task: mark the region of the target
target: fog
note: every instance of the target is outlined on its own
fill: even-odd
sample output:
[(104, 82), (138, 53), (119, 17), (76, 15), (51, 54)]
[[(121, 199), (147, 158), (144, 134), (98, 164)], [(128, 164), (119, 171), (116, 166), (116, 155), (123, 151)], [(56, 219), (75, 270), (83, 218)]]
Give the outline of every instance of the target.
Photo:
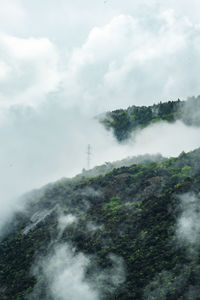
[[(190, 151), (200, 146), (199, 138), (200, 131), (198, 127), (188, 127), (179, 121), (173, 124), (163, 122), (152, 125), (133, 134), (127, 142), (119, 144), (111, 131), (107, 132), (95, 117), (99, 114), (113, 109), (126, 108), (131, 105), (151, 105), (160, 101), (176, 100), (199, 95), (200, 43), (199, 0), (189, 1), (133, 0), (82, 1), (48, 0), (0, 0), (0, 191), (0, 232), (14, 212), (24, 208), (18, 197), (28, 191), (64, 177), (73, 177), (87, 167), (87, 145), (91, 144), (91, 167), (145, 153), (154, 154), (160, 153), (167, 157), (179, 155), (183, 151)], [(45, 256), (38, 256), (33, 266), (33, 273), (37, 278), (42, 275), (43, 281), (39, 280), (28, 299), (39, 299), (44, 287), (39, 284), (46, 284), (47, 299), (99, 300), (109, 285), (109, 291), (114, 291), (117, 286), (125, 281), (125, 270), (122, 259), (111, 254), (109, 258), (112, 267), (105, 272), (97, 269), (93, 279), (89, 281), (85, 273), (92, 259), (67, 244), (57, 243), (67, 226), (78, 226), (78, 218), (70, 214), (65, 215), (59, 211), (58, 218), (58, 239)], [(177, 239), (183, 243), (196, 244), (200, 229), (198, 224), (199, 212), (199, 205), (196, 197), (186, 195), (181, 198), (180, 216), (177, 226)], [(180, 270), (174, 282), (172, 274), (164, 271), (156, 276), (144, 292), (144, 299), (156, 299), (161, 286), (164, 300), (169, 287), (179, 289), (185, 284)], [(30, 223), (23, 231), (24, 236), (52, 213), (46, 209), (42, 212), (37, 211), (30, 219)], [(186, 295), (189, 299), (200, 292), (198, 287), (191, 286)], [(99, 228), (91, 222), (87, 222), (87, 232), (93, 232)], [(190, 106), (184, 114), (190, 113), (197, 119), (199, 115)], [(88, 194), (95, 192), (89, 189)]]
[[(200, 212), (200, 207), (199, 194), (196, 194), (192, 191), (191, 191), (178, 196), (179, 202), (180, 200), (177, 210), (179, 213), (175, 226), (175, 239), (174, 236), (171, 246), (175, 248), (184, 249), (187, 258), (187, 262), (185, 264), (177, 263), (175, 267), (171, 271), (165, 270), (157, 274), (149, 284), (145, 287), (144, 292), (144, 299), (148, 300), (159, 299), (164, 300), (171, 296), (177, 297), (177, 295), (182, 294), (184, 299), (198, 299), (200, 291), (199, 286), (196, 282), (198, 282), (200, 274), (198, 266), (198, 256), (200, 244), (199, 234), (200, 232), (200, 226), (199, 222)], [(187, 263), (191, 264), (192, 262), (193, 281), (194, 282), (190, 281), (190, 285), (186, 288), (185, 287), (190, 279), (191, 273), (187, 271), (190, 269)]]
[[(200, 206), (199, 195), (195, 195), (193, 192), (182, 195), (180, 198), (181, 202), (180, 205), (180, 209), (181, 213), (178, 220), (177, 225), (177, 237), (179, 241), (182, 245), (187, 245), (188, 250), (191, 249), (191, 245), (195, 250), (198, 250), (200, 243), (199, 237), (200, 231), (200, 225), (199, 221), (200, 213)], [(194, 252), (192, 252), (193, 258), (194, 256)]]
[(38, 256), (33, 268), (32, 272), (36, 278), (43, 278), (43, 280), (38, 280), (38, 281), (33, 290), (25, 299), (32, 300), (41, 298), (44, 299), (48, 299), (63, 300), (68, 299), (81, 300), (79, 299), (88, 300), (99, 300), (104, 298), (105, 293), (112, 294), (118, 286), (124, 282), (125, 278), (125, 272), (122, 258), (112, 254), (109, 255), (109, 259), (112, 265), (112, 266), (104, 270), (97, 269), (91, 278), (86, 277), (86, 272), (91, 263), (90, 257), (85, 255), (81, 252), (77, 253), (75, 248), (72, 248), (68, 243), (62, 244), (58, 243), (48, 254), (47, 256)]
[(6, 123), (2, 124), (1, 130), (2, 136), (1, 140), (3, 147), (0, 148), (0, 161), (2, 173), (0, 174), (2, 207), (1, 208), (1, 220), (6, 219), (10, 208), (12, 212), (13, 199), (23, 193), (31, 189), (39, 187), (45, 184), (59, 179), (62, 177), (71, 177), (81, 172), (83, 168), (87, 168), (87, 146), (90, 142), (92, 148), (91, 163), (91, 167), (105, 163), (105, 161), (113, 161), (122, 159), (128, 156), (133, 156), (148, 153), (153, 154), (160, 153), (165, 156), (177, 156), (180, 152), (193, 150), (199, 146), (199, 141), (200, 129), (187, 126), (180, 122), (173, 124), (162, 123), (156, 124), (136, 133), (126, 144), (119, 144), (111, 132), (107, 132), (91, 115), (83, 113), (78, 109), (64, 109), (55, 104), (50, 104), (43, 108), (43, 110), (25, 109), (23, 111), (16, 108), (9, 112), (9, 119)]
[[(53, 253), (45, 258), (41, 258), (37, 265), (34, 268), (34, 276), (44, 276), (44, 278), (47, 282), (48, 287), (47, 294), (45, 299), (58, 299), (60, 300), (69, 299), (80, 300), (78, 299), (89, 300), (99, 300), (98, 292), (94, 289), (90, 283), (85, 280), (85, 274), (86, 268), (89, 264), (89, 260), (83, 253), (75, 254), (73, 249), (66, 245), (60, 245), (55, 248)], [(42, 288), (38, 282), (35, 287), (33, 291), (27, 299), (37, 299), (41, 297)]]
[(179, 97), (185, 99), (190, 96), (199, 94), (198, 74), (200, 65), (199, 48), (199, 25), (196, 13), (199, 3), (193, 0), (189, 7), (187, 1), (168, 1), (167, 4), (157, 0), (147, 1), (128, 1), (124, 4), (120, 1), (99, 1), (98, 4), (91, 0), (83, 1), (41, 1), (9, 0), (1, 1), (0, 20), (1, 27), (0, 38), (0, 136), (1, 140), (0, 155), (0, 225), (2, 225), (18, 204), (15, 200), (22, 193), (63, 177), (73, 176), (86, 167), (86, 150), (89, 143), (92, 147), (91, 167), (109, 161), (118, 160), (129, 156), (147, 153), (160, 153), (166, 156), (177, 155), (183, 150), (188, 151), (198, 147), (199, 129), (188, 127), (179, 122), (173, 125), (158, 124), (139, 132), (127, 144), (119, 145), (111, 133), (107, 132), (94, 118), (97, 114), (110, 110), (135, 105), (148, 105), (160, 101), (175, 100)]

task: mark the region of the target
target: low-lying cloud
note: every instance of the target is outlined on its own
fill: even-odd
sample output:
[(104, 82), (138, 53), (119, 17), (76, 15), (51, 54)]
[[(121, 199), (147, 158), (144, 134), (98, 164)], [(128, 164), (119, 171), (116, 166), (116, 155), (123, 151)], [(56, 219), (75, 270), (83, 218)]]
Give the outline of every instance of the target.
[[(105, 293), (112, 294), (117, 287), (125, 281), (125, 272), (122, 258), (116, 256), (111, 254), (109, 258), (113, 266), (105, 270), (96, 270), (95, 274), (93, 274), (93, 278), (87, 279), (86, 272), (91, 262), (89, 258), (81, 252), (77, 253), (74, 248), (70, 247), (67, 243), (61, 245), (56, 245), (52, 253), (49, 253), (47, 257), (41, 257), (33, 267), (33, 274), (39, 279), (32, 292), (26, 297), (29, 300), (39, 299), (42, 295), (43, 299), (66, 300), (66, 299), (81, 300), (99, 300), (104, 298)], [(43, 283), (41, 280), (41, 275), (43, 279)]]
[(82, 169), (87, 167), (87, 145), (90, 143), (92, 147), (91, 167), (102, 164), (109, 161), (114, 161), (122, 159), (128, 156), (132, 156), (149, 153), (152, 154), (160, 153), (165, 156), (177, 156), (180, 152), (193, 150), (199, 146), (199, 138), (200, 128), (188, 127), (180, 122), (173, 124), (161, 123), (155, 124), (139, 132), (134, 136), (125, 144), (119, 144), (114, 137), (111, 132), (107, 132), (98, 122), (89, 115), (82, 112), (78, 109), (66, 109), (55, 103), (44, 106), (42, 111), (28, 108), (23, 111), (16, 108), (9, 111), (9, 120), (0, 126), (1, 141), (0, 156), (1, 171), (0, 175), (1, 195), (1, 222), (2, 224), (14, 207), (14, 198), (31, 189), (39, 187), (45, 184), (56, 180), (62, 177), (71, 177), (82, 171)]
[[(74, 252), (70, 247), (65, 245), (60, 245), (62, 246), (56, 248), (53, 255), (44, 259), (39, 262), (38, 267), (39, 268), (35, 267), (34, 274), (39, 276), (43, 275), (44, 279), (47, 283), (46, 290), (46, 299), (50, 299), (61, 300), (71, 299), (78, 300), (82, 299), (85, 300), (97, 300), (99, 299), (97, 291), (85, 280), (85, 272), (87, 267), (89, 263), (89, 259), (84, 255), (82, 253), (76, 254)], [(34, 290), (28, 298), (29, 300), (37, 299), (41, 296), (42, 288), (39, 283), (35, 286)]]
[(200, 200), (199, 195), (194, 193), (192, 191), (178, 196), (180, 202), (177, 208), (179, 215), (176, 221), (175, 232), (176, 239), (172, 241), (174, 249), (184, 249), (186, 255), (185, 262), (180, 263), (176, 262), (176, 265), (170, 270), (163, 270), (155, 275), (155, 276), (144, 289), (143, 296), (145, 300), (154, 300), (159, 299), (164, 300), (170, 297), (176, 299), (180, 298), (187, 299), (198, 299), (200, 290), (199, 283), (200, 270), (197, 262), (200, 244), (200, 204)]
[[(173, 99), (195, 95), (199, 92), (198, 74), (200, 65), (199, 48), (199, 26), (170, 8), (156, 10), (154, 6), (150, 9), (149, 5), (145, 6), (151, 14), (133, 14), (134, 6), (129, 2), (125, 8), (118, 9), (121, 4), (118, 0), (116, 11), (113, 5), (107, 18), (87, 29), (87, 35), (72, 47), (63, 46), (49, 36), (28, 35), (26, 29), (21, 35), (8, 28), (0, 34), (0, 136), (1, 140), (0, 157), (0, 203), (1, 207), (0, 224), (11, 214), (17, 196), (33, 188), (66, 176), (73, 176), (86, 167), (86, 149), (88, 144), (92, 145), (92, 166), (124, 158), (130, 156), (147, 153), (161, 153), (166, 156), (176, 155), (183, 151), (189, 151), (199, 146), (198, 141), (199, 132), (197, 128), (188, 128), (180, 122), (173, 125), (164, 124), (158, 124), (139, 132), (132, 142), (120, 146), (111, 134), (93, 119), (97, 114), (110, 109), (115, 109), (134, 104), (151, 104), (156, 101)], [(27, 21), (27, 16), (33, 17), (38, 4), (15, 0), (11, 11), (16, 18), (22, 16), (22, 23)], [(11, 9), (11, 1), (3, 7), (6, 15)], [(67, 10), (62, 0), (63, 11)], [(90, 0), (91, 9), (95, 9)], [(131, 7), (129, 15), (126, 10)], [(21, 27), (16, 27), (18, 33)], [(51, 1), (50, 8), (54, 7)], [(47, 15), (51, 12), (47, 9)]]
[(176, 123), (172, 124), (165, 122), (160, 122), (150, 126), (135, 134), (133, 132), (132, 142), (130, 139), (129, 143), (132, 143), (132, 148), (134, 153), (142, 154), (149, 153), (151, 154), (160, 153), (164, 156), (168, 157), (173, 156), (177, 156), (183, 151), (187, 152), (199, 147), (198, 137), (200, 133), (200, 128), (196, 127), (191, 127), (187, 126), (178, 120)]
[(180, 197), (181, 202), (180, 205), (181, 213), (177, 223), (177, 237), (179, 241), (180, 242), (184, 245), (185, 244), (188, 246), (194, 246), (197, 250), (200, 246), (200, 237), (199, 239), (200, 233), (200, 201), (199, 196), (192, 193), (186, 193)]
[(61, 213), (61, 214), (58, 219), (58, 227), (59, 237), (61, 237), (65, 229), (69, 226), (77, 222), (77, 217), (71, 214), (65, 215)]

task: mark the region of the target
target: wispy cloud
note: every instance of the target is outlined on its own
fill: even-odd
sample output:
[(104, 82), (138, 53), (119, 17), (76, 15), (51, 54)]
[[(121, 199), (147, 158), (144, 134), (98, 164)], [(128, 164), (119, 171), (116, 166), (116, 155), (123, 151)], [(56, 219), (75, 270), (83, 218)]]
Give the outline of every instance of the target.
[(33, 274), (37, 277), (38, 281), (33, 290), (27, 297), (27, 299), (32, 300), (42, 297), (46, 299), (52, 298), (56, 300), (60, 300), (71, 299), (78, 300), (82, 299), (87, 300), (100, 300), (105, 294), (111, 295), (119, 285), (123, 283), (125, 279), (125, 271), (122, 258), (116, 256), (111, 254), (109, 258), (113, 267), (108, 268), (105, 270), (96, 270), (95, 274), (90, 278), (86, 276), (86, 272), (91, 262), (89, 258), (81, 252), (77, 253), (75, 249), (66, 244), (57, 245), (48, 256), (39, 258), (33, 268)]
[(68, 246), (61, 245), (61, 246), (56, 248), (53, 254), (45, 259), (41, 260), (35, 268), (34, 271), (35, 275), (39, 276), (43, 275), (47, 285), (48, 289), (42, 290), (42, 286), (40, 286), (40, 282), (36, 285), (33, 291), (27, 299), (39, 299), (36, 297), (41, 297), (41, 292), (46, 292), (46, 298), (51, 297), (57, 300), (71, 299), (78, 300), (82, 299), (87, 300), (95, 300), (99, 299), (97, 291), (85, 280), (85, 275), (86, 269), (89, 263), (89, 259), (81, 253), (75, 254), (73, 250)]
[(179, 242), (183, 244), (183, 245), (186, 244), (188, 248), (192, 245), (197, 250), (200, 246), (200, 238), (199, 240), (200, 232), (200, 221), (199, 223), (200, 215), (200, 201), (199, 196), (192, 193), (183, 194), (180, 198), (181, 201), (180, 206), (181, 213), (177, 223), (177, 235)]

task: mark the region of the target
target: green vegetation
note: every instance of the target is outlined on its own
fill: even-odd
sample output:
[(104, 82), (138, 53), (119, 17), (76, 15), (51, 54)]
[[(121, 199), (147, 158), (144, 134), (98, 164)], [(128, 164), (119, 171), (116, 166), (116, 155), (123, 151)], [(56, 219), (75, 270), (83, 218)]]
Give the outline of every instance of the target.
[[(167, 299), (171, 300), (200, 299), (199, 279), (200, 275), (200, 227), (198, 223), (200, 207), (200, 149), (187, 153), (182, 152), (177, 158), (164, 159), (161, 155), (148, 155), (129, 158), (112, 163), (107, 163), (88, 171), (84, 170), (81, 174), (72, 179), (63, 179), (42, 189), (25, 195), (27, 206), (24, 211), (16, 214), (6, 228), (0, 242), (0, 300), (19, 300), (26, 299), (34, 291), (34, 299), (44, 299), (53, 300), (48, 293), (48, 284), (47, 279), (41, 269), (38, 276), (32, 271), (39, 258), (48, 256), (58, 244), (69, 245), (78, 253), (82, 253), (90, 258), (90, 263), (87, 267), (85, 274), (85, 279), (90, 280), (97, 289), (101, 288), (102, 299), (107, 300), (154, 300)], [(200, 97), (192, 98), (185, 102), (180, 100), (173, 102), (161, 103), (148, 107), (130, 107), (126, 110), (117, 110), (106, 114), (101, 122), (109, 129), (113, 129), (115, 135), (119, 141), (127, 140), (132, 132), (160, 121), (174, 122), (179, 119), (188, 125), (200, 126)], [(109, 282), (103, 283), (101, 275), (94, 281), (97, 270), (102, 274), (112, 268), (111, 254), (123, 261), (126, 277), (124, 281), (119, 281), (115, 290)], [(62, 228), (58, 218), (71, 215), (75, 217), (76, 222)], [(187, 226), (178, 231), (182, 214)], [(191, 201), (181, 202), (187, 196)], [(190, 234), (187, 239), (187, 229)]]
[(121, 109), (106, 113), (106, 115), (99, 120), (108, 130), (112, 129), (116, 138), (121, 142), (129, 138), (131, 133), (139, 129), (142, 129), (150, 125), (161, 121), (165, 121), (171, 123), (181, 119), (185, 124), (190, 125), (200, 126), (200, 97), (194, 98), (194, 97), (184, 101), (170, 101), (153, 105), (148, 107), (144, 106), (132, 106), (127, 109)]
[[(200, 189), (200, 148), (190, 153), (183, 153), (178, 157), (158, 162), (142, 163), (116, 169), (102, 176), (86, 179), (82, 177), (69, 180), (62, 180), (43, 189), (43, 192), (35, 192), (27, 196), (30, 201), (25, 212), (15, 216), (14, 221), (16, 226), (9, 234), (5, 235), (0, 244), (0, 299), (25, 299), (39, 281), (42, 290), (37, 290), (37, 299), (47, 299), (47, 286), (45, 277), (41, 275), (37, 278), (31, 273), (31, 269), (38, 256), (46, 256), (57, 243), (69, 243), (78, 251), (92, 258), (85, 276), (91, 279), (97, 270), (106, 270), (110, 263), (108, 258), (111, 253), (123, 259), (126, 273), (126, 279), (124, 283), (120, 283), (115, 291), (103, 290), (102, 295), (107, 300), (158, 299), (200, 299), (196, 296), (191, 298), (187, 295), (194, 295), (193, 290), (198, 289), (200, 273), (200, 265), (199, 244), (188, 244), (180, 243), (176, 234), (177, 226), (177, 221), (181, 214), (180, 196), (186, 193), (193, 193), (199, 197)], [(60, 210), (65, 215), (71, 214), (76, 216), (78, 224), (72, 224), (64, 229), (61, 235), (58, 234), (58, 219)], [(30, 218), (38, 211), (42, 212), (45, 208), (52, 212), (25, 233), (24, 229), (31, 224)], [(95, 229), (88, 229), (89, 224), (95, 224)], [(193, 253), (192, 257), (189, 253)]]

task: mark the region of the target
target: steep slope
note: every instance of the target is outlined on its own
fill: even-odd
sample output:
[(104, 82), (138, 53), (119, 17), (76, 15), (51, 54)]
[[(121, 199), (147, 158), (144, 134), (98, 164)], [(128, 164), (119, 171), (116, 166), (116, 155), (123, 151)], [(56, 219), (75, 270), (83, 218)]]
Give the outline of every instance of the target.
[(100, 122), (109, 130), (112, 129), (117, 140), (121, 142), (129, 138), (131, 133), (139, 129), (142, 129), (154, 123), (165, 121), (171, 123), (180, 120), (187, 125), (200, 126), (200, 97), (193, 97), (185, 101), (170, 101), (149, 106), (132, 106), (127, 109), (121, 109), (106, 113), (106, 114), (99, 117)]
[(122, 167), (100, 176), (93, 178), (78, 177), (73, 179), (64, 179), (43, 189), (26, 195), (27, 201), (26, 209), (16, 215), (12, 222), (12, 230), (9, 234), (5, 234), (0, 244), (0, 299), (89, 299), (93, 300), (102, 299), (199, 299), (200, 259), (199, 255), (200, 239), (200, 227), (199, 223), (200, 211), (200, 148), (188, 154), (183, 153), (177, 158), (173, 158), (159, 162), (152, 162), (145, 164), (134, 164), (128, 167)]

